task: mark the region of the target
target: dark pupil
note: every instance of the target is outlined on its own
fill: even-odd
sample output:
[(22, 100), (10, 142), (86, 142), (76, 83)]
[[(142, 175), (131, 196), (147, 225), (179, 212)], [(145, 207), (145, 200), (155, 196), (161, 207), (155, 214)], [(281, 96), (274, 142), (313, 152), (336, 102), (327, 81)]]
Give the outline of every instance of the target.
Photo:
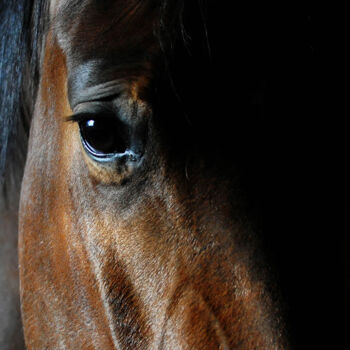
[(112, 118), (102, 118), (98, 119), (91, 119), (83, 121), (79, 123), (81, 135), (85, 145), (92, 153), (96, 155), (116, 153), (123, 153), (127, 150), (127, 145), (125, 141), (125, 131), (122, 125), (118, 125), (118, 123)]

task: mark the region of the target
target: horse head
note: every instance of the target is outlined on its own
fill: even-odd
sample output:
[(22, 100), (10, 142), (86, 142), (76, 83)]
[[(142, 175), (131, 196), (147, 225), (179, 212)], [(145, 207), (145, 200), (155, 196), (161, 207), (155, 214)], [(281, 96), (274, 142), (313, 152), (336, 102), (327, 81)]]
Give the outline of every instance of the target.
[[(231, 132), (226, 131), (217, 136), (219, 115), (206, 116), (202, 114), (187, 121), (174, 93), (164, 87), (167, 80), (167, 54), (176, 38), (184, 5), (181, 1), (161, 0), (96, 0), (74, 1), (57, 0), (46, 4), (49, 21), (40, 53), (40, 78), (31, 125), (28, 150), (20, 202), (19, 246), (22, 312), (27, 349), (61, 348), (76, 349), (213, 349), (248, 348), (270, 349), (284, 347), (283, 327), (269, 290), (256, 247), (253, 228), (240, 206), (241, 197), (232, 148), (239, 143), (230, 139)], [(211, 106), (210, 112), (217, 110), (213, 101), (201, 101)], [(230, 126), (226, 123), (221, 124), (220, 129)]]

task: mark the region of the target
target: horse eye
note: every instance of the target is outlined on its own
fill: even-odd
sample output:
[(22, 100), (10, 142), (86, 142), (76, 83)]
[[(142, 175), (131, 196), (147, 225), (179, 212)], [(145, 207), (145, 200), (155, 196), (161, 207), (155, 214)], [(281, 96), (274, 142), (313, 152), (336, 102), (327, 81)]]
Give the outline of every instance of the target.
[(83, 144), (89, 153), (97, 157), (104, 157), (107, 155), (119, 153), (124, 153), (128, 147), (126, 140), (125, 128), (119, 121), (119, 123), (113, 118), (97, 118), (95, 119), (91, 118), (79, 122), (80, 132)]

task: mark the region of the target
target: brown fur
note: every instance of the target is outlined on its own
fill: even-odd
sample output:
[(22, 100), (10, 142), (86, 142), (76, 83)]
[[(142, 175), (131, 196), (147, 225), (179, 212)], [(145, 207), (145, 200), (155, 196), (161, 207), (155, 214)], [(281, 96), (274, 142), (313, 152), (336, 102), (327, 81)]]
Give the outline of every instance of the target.
[[(231, 215), (233, 207), (226, 190), (232, 183), (214, 178), (203, 160), (193, 161), (190, 180), (169, 161), (168, 153), (163, 148), (151, 115), (143, 106), (148, 103), (142, 93), (151, 74), (154, 60), (160, 50), (153, 32), (158, 7), (144, 8), (141, 1), (126, 19), (123, 10), (129, 11), (126, 0), (112, 2), (87, 1), (76, 6), (74, 21), (66, 20), (64, 7), (50, 10), (56, 15), (47, 38), (40, 87), (31, 129), (28, 156), (22, 188), (20, 214), (20, 267), (22, 312), (27, 349), (231, 349), (280, 349), (286, 347), (279, 315), (267, 291), (265, 278), (253, 269), (255, 249), (250, 243), (250, 227)], [(82, 149), (77, 125), (64, 121), (75, 107), (75, 86), (72, 78), (87, 59), (103, 61), (92, 68), (93, 84), (104, 83), (106, 77), (112, 80), (124, 79), (127, 83), (122, 94), (115, 98), (128, 110), (130, 96), (140, 106), (138, 118), (148, 118), (148, 141), (142, 168), (121, 175), (126, 183), (112, 176), (115, 169), (98, 169), (98, 163), (92, 167)], [(127, 66), (123, 60), (128, 52), (138, 47)], [(140, 37), (135, 36), (135, 24), (139, 23), (137, 29), (144, 34)], [(93, 86), (87, 80), (82, 86)], [(109, 67), (107, 76), (102, 67)], [(145, 10), (149, 17), (143, 17)]]

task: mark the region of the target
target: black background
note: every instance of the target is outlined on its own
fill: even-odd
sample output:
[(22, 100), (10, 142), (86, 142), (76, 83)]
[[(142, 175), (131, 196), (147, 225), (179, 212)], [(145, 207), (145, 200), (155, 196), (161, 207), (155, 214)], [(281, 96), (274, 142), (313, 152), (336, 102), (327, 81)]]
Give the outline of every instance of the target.
[(350, 211), (348, 199), (349, 192), (347, 163), (349, 146), (346, 113), (339, 108), (344, 94), (340, 83), (342, 79), (341, 60), (341, 19), (333, 16), (330, 10), (304, 6), (292, 7), (250, 3), (225, 5), (213, 1), (206, 4), (202, 14), (196, 2), (187, 5), (187, 15), (184, 19), (188, 40), (187, 48), (179, 45), (170, 62), (174, 84), (180, 97), (182, 106), (190, 118), (200, 118), (201, 132), (207, 139), (207, 146), (231, 139), (237, 140), (226, 145), (240, 155), (243, 183), (249, 200), (249, 208), (262, 229), (263, 246), (279, 286), (284, 302), (288, 327), (295, 348), (350, 348), (348, 339), (350, 302), (349, 295), (349, 227)]

